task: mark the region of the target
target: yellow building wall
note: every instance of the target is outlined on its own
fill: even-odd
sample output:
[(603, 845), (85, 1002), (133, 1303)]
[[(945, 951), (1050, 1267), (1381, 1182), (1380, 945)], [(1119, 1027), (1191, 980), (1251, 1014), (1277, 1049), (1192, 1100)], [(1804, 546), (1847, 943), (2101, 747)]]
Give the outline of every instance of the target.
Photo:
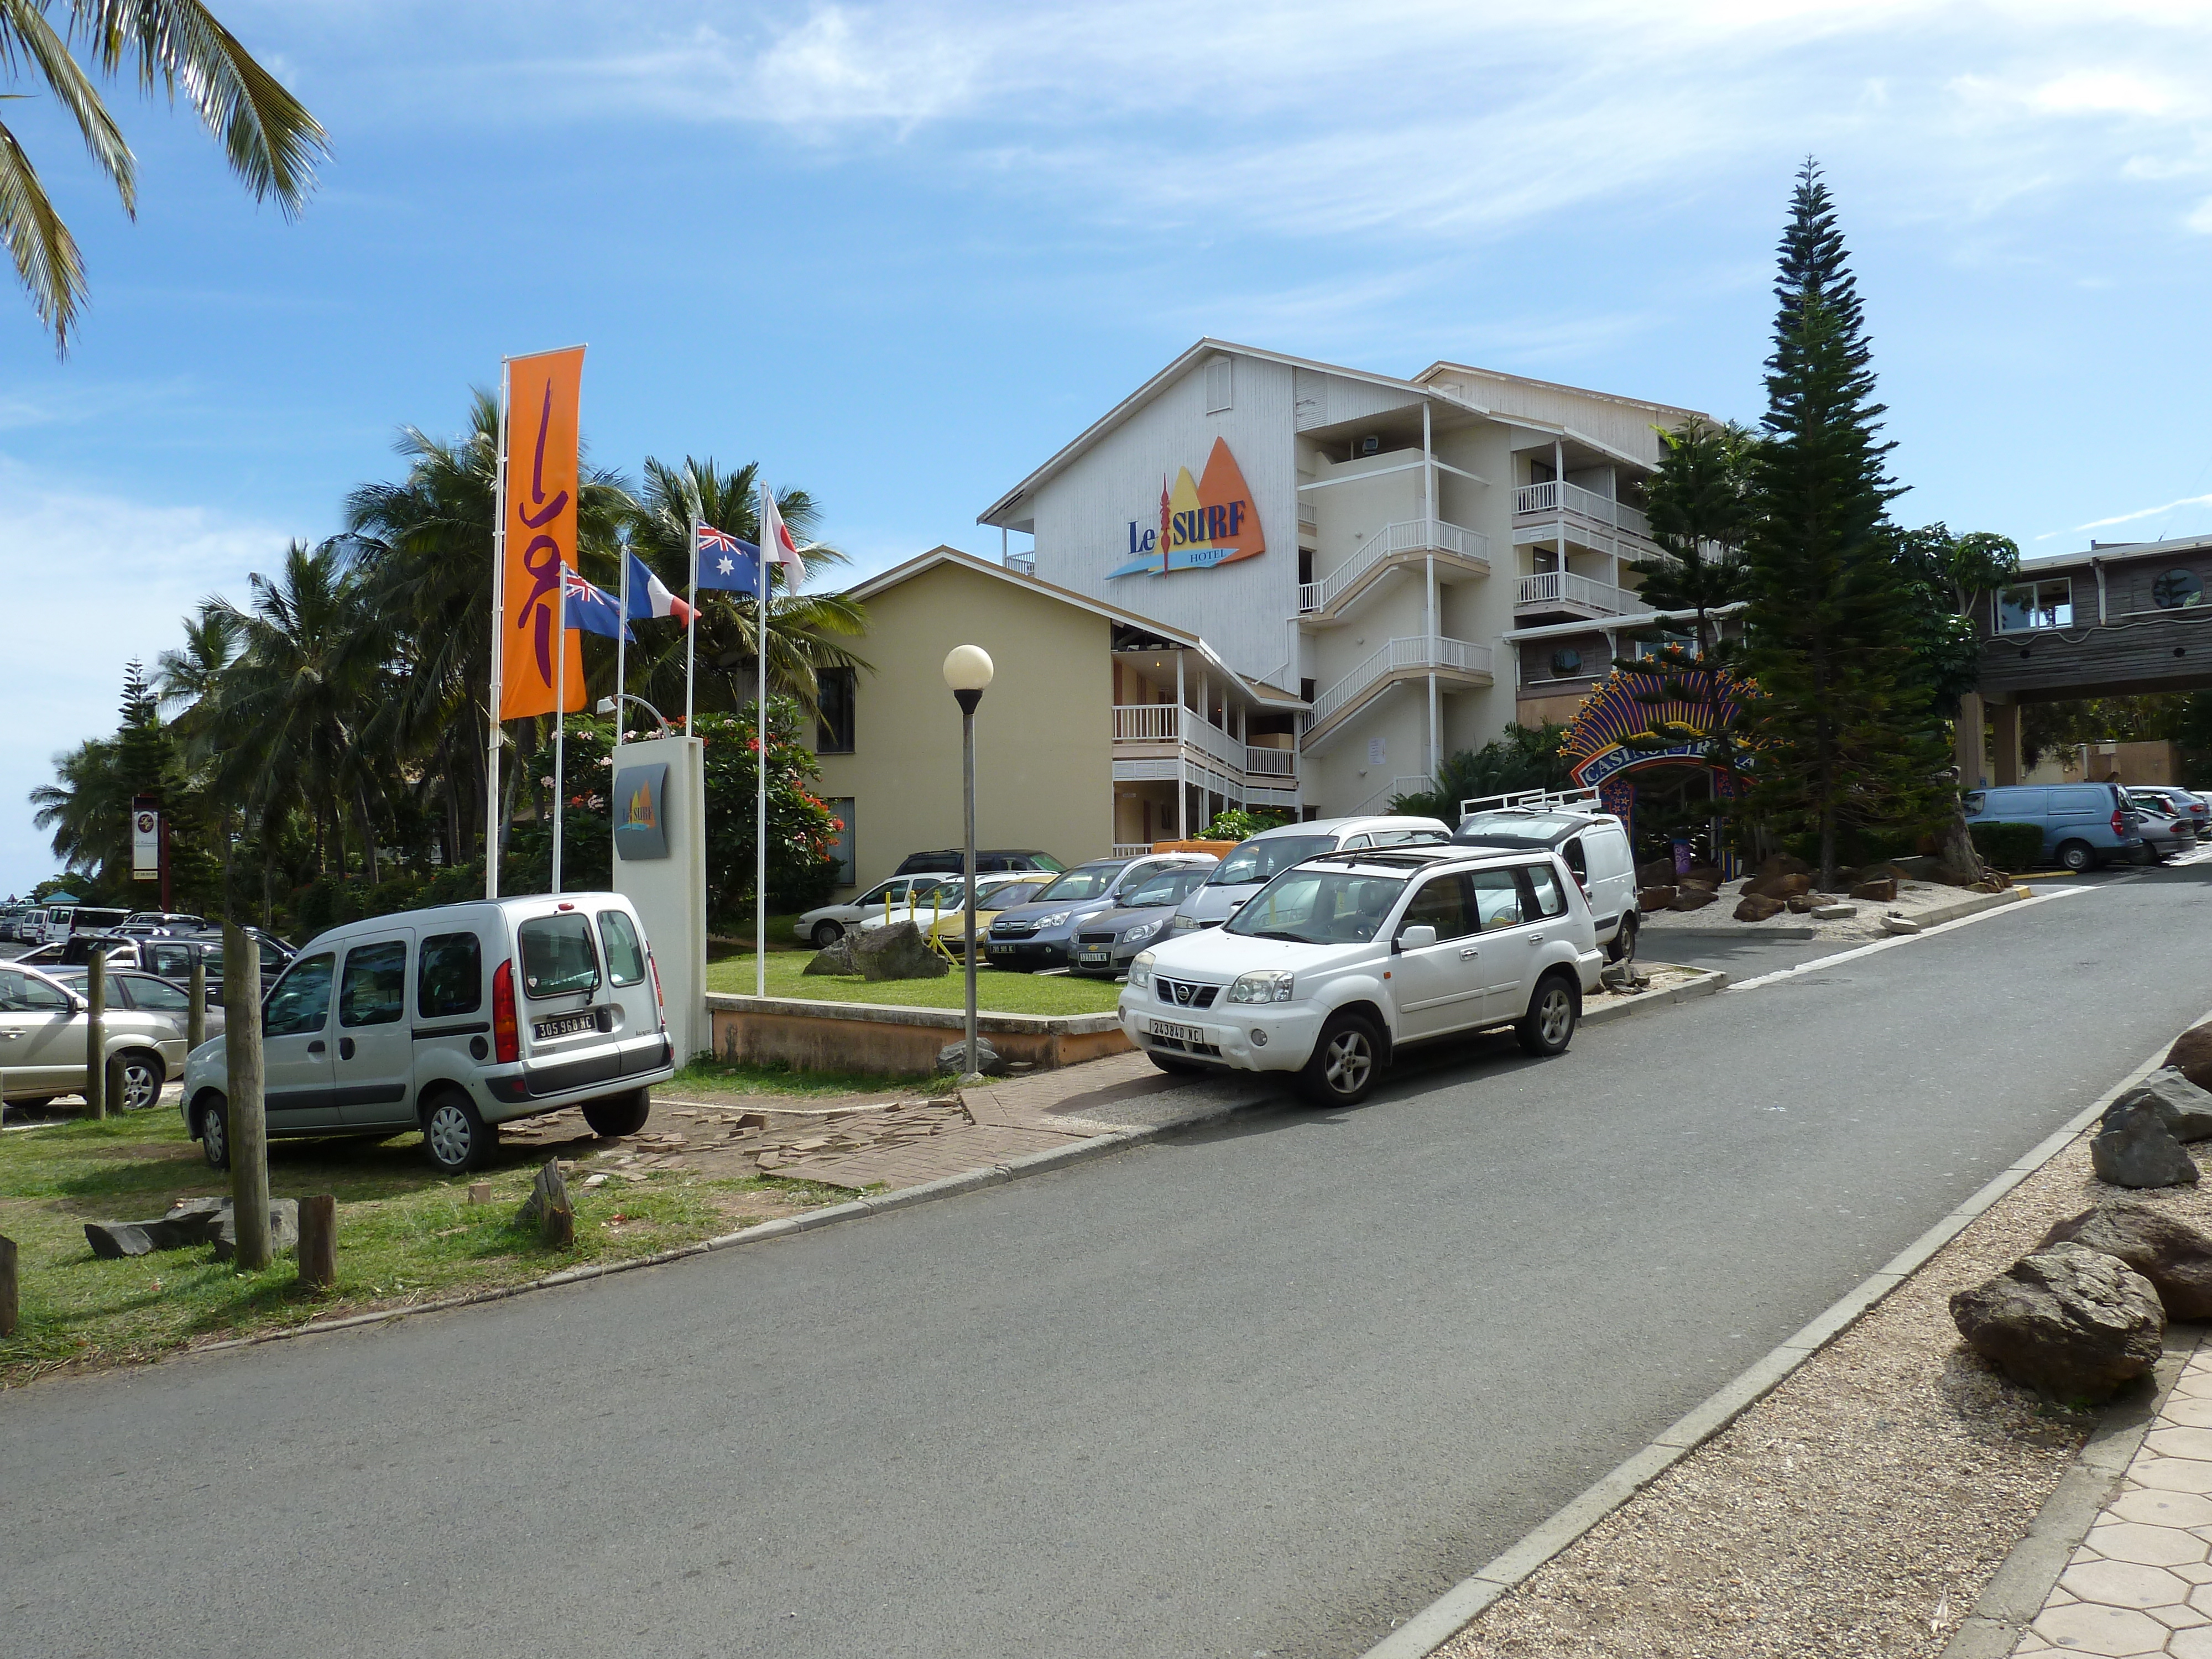
[(975, 714), (978, 848), (1039, 848), (1071, 865), (1109, 854), (1113, 833), (1111, 633), (1109, 620), (1020, 585), (949, 563), (938, 565), (866, 601), (870, 632), (855, 647), (874, 667), (857, 674), (854, 753), (820, 756), (823, 797), (854, 799), (854, 866), (861, 887), (888, 877), (908, 854), (963, 844), (961, 721), (957, 705), (941, 677), (944, 658), (955, 645), (975, 643), (991, 654), (996, 672)]

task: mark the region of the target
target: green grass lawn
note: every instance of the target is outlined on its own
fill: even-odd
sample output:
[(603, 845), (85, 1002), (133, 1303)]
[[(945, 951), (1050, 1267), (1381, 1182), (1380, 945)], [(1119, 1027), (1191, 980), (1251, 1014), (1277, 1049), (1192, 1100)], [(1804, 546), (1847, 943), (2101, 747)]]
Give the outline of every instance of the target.
[[(803, 975), (811, 954), (769, 952), (766, 985), (770, 996), (945, 1009), (964, 1008), (964, 975), (957, 967), (943, 977), (927, 980), (867, 981), (856, 976)], [(1112, 1011), (1121, 988), (1109, 981), (1002, 971), (986, 966), (978, 970), (978, 1007), (989, 1012), (1064, 1016)], [(706, 980), (709, 990), (751, 995), (756, 988), (756, 962), (750, 953), (709, 963)]]
[(748, 1194), (779, 1193), (778, 1209), (840, 1201), (850, 1195), (836, 1189), (769, 1178), (713, 1181), (672, 1172), (587, 1189), (572, 1177), (576, 1239), (568, 1249), (550, 1249), (511, 1222), (545, 1152), (526, 1147), (504, 1148), (475, 1179), (491, 1182), (493, 1202), (470, 1205), (467, 1177), (441, 1178), (423, 1163), (417, 1139), (276, 1142), (270, 1150), (270, 1188), (276, 1198), (333, 1192), (338, 1199), (337, 1284), (327, 1293), (303, 1290), (289, 1255), (259, 1273), (239, 1273), (204, 1247), (105, 1262), (92, 1256), (82, 1227), (85, 1220), (157, 1218), (178, 1197), (228, 1194), (228, 1176), (208, 1170), (173, 1108), (159, 1108), (100, 1122), (77, 1121), (0, 1133), (0, 1231), (20, 1245), (21, 1324), (0, 1346), (0, 1388), (69, 1364), (136, 1362), (198, 1341), (523, 1281), (577, 1265), (640, 1256), (746, 1225)]

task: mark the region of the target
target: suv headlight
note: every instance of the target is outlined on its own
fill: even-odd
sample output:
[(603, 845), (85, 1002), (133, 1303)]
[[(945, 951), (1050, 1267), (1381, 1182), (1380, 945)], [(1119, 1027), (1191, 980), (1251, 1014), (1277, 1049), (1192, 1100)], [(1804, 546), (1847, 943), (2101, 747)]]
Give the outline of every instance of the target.
[(1147, 987), (1152, 981), (1152, 971), (1156, 954), (1151, 951), (1141, 951), (1133, 961), (1127, 976), (1128, 984), (1134, 987)]
[(1243, 974), (1233, 982), (1228, 992), (1228, 1002), (1245, 1004), (1286, 1002), (1291, 1000), (1294, 975), (1290, 969), (1271, 969)]
[(1167, 924), (1169, 918), (1162, 917), (1133, 927), (1123, 935), (1123, 943), (1138, 943), (1154, 938)]
[(1199, 930), (1203, 925), (1195, 916), (1179, 912), (1173, 918), (1172, 926), (1176, 932)]
[(1068, 921), (1073, 913), (1064, 910), (1034, 919), (1032, 926), (1037, 931), (1062, 925)]

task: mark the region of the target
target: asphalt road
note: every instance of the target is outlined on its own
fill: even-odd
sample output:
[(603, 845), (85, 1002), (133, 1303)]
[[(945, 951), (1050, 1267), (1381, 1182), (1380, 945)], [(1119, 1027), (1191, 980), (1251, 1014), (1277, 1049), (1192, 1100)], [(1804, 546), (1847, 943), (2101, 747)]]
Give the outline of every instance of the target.
[(474, 1310), (0, 1395), (0, 1648), (44, 1656), (115, 1653), (1038, 1656), (1354, 1656), (1842, 1294), (2211, 1004), (2212, 866), (2144, 872), (1782, 981), (1589, 1030), (1550, 1063), (1489, 1038), (1407, 1069), (1358, 1112), (1279, 1110), (1069, 1171), (791, 1240)]

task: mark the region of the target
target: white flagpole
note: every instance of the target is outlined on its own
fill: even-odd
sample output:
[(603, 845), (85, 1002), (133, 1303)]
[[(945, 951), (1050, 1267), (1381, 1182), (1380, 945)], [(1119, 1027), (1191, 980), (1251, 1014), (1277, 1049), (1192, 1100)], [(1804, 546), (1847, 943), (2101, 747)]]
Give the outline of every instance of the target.
[(693, 677), (696, 655), (699, 518), (696, 510), (689, 519), (689, 547), (688, 556), (690, 576), (689, 601), (693, 609), (693, 617), (686, 630), (686, 672), (685, 736), (691, 737), (694, 709)]
[(551, 855), (551, 891), (556, 895), (562, 891), (562, 845), (565, 799), (564, 752), (566, 637), (566, 566), (558, 562), (559, 576), (556, 587), (559, 596), (557, 606), (556, 727), (553, 831)]
[(510, 362), (503, 357), (499, 417), (498, 450), (495, 463), (495, 520), (492, 584), (491, 635), (488, 711), (489, 739), (488, 749), (485, 849), (487, 899), (497, 899), (500, 889), (499, 810), (501, 746), (503, 732), (500, 714), (503, 668), (507, 481), (507, 460), (511, 377)]
[(769, 641), (769, 539), (765, 532), (774, 509), (765, 483), (760, 486), (762, 506), (756, 520), (759, 549), (757, 563), (758, 605), (757, 631), (758, 750), (757, 758), (757, 995), (765, 999), (765, 979), (767, 789), (769, 732), (766, 697), (766, 658)]
[(613, 744), (617, 749), (622, 739), (627, 635), (629, 629), (628, 602), (629, 589), (629, 566), (632, 555), (627, 543), (622, 546), (618, 605), (620, 614), (617, 635), (617, 681), (615, 696)]

